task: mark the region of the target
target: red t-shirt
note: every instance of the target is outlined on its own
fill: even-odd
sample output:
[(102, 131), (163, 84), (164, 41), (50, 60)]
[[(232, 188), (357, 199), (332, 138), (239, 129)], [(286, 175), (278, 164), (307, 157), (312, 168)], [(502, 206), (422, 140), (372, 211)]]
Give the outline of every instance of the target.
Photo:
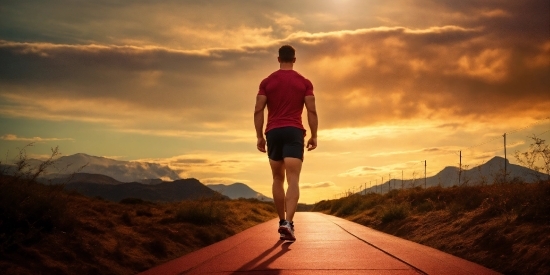
[(305, 102), (305, 96), (313, 96), (313, 86), (311, 82), (294, 70), (277, 70), (261, 82), (259, 89), (258, 95), (265, 95), (267, 98), (268, 118), (265, 133), (272, 129), (290, 126), (305, 130), (302, 123), (302, 113)]

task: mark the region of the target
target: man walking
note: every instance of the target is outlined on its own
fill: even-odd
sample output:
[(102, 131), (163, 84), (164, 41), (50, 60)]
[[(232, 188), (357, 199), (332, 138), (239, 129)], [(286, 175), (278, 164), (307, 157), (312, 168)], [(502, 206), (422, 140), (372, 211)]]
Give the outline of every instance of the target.
[[(278, 61), (280, 65), (280, 70), (274, 72), (261, 82), (256, 100), (254, 115), (254, 120), (257, 138), (257, 150), (266, 153), (266, 140), (267, 137), (267, 151), (273, 178), (272, 190), (274, 201), (280, 221), (278, 230), (281, 240), (295, 241), (293, 218), (296, 210), (299, 198), (299, 180), (304, 154), (304, 140), (306, 132), (301, 120), (304, 104), (307, 110), (307, 115), (311, 136), (307, 143), (308, 152), (317, 147), (317, 136), (318, 120), (312, 83), (297, 72), (292, 69), (296, 59), (294, 48), (288, 45), (284, 45), (279, 50)], [(266, 105), (268, 110), (268, 117), (265, 131), (266, 138), (263, 131), (264, 118), (264, 112)], [(288, 186), (286, 193), (284, 187), (285, 175), (287, 180)]]

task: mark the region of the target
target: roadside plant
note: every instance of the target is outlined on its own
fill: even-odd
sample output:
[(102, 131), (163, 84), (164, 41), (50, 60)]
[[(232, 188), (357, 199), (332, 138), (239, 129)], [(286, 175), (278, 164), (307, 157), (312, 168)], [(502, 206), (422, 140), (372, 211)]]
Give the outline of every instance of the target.
[(527, 151), (523, 152), (516, 151), (514, 155), (516, 159), (520, 164), (529, 168), (537, 172), (546, 173), (547, 177), (547, 180), (550, 180), (550, 145), (546, 144), (544, 140), (533, 135), (531, 136), (532, 142), (529, 146), (529, 148)]
[(72, 229), (72, 220), (68, 215), (66, 204), (66, 195), (63, 191), (63, 185), (46, 185), (36, 182), (46, 169), (54, 163), (54, 158), (59, 155), (58, 147), (52, 148), (52, 152), (48, 159), (41, 162), (36, 166), (31, 165), (26, 155), (26, 148), (31, 147), (32, 143), (19, 150), (17, 158), (12, 166), (4, 165), (0, 172), (0, 254), (15, 250), (22, 245), (28, 245), (39, 241), (44, 234), (57, 229), (66, 231)]

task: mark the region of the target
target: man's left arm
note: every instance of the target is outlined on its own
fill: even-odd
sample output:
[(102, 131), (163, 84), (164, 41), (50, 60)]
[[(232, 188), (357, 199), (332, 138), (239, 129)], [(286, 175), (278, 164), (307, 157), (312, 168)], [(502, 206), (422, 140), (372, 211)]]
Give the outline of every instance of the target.
[(264, 117), (264, 112), (267, 102), (267, 97), (264, 95), (257, 95), (254, 113), (254, 121), (257, 139), (257, 149), (262, 152), (266, 153), (266, 141), (264, 137), (263, 131)]

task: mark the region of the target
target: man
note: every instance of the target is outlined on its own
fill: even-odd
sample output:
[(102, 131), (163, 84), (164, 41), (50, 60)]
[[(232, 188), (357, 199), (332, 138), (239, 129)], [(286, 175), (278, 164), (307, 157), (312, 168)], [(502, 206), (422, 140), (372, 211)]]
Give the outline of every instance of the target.
[[(307, 116), (311, 134), (307, 144), (308, 152), (317, 147), (317, 136), (318, 120), (312, 83), (294, 70), (293, 66), (296, 60), (294, 48), (288, 45), (284, 45), (279, 50), (278, 61), (280, 65), (280, 70), (274, 72), (261, 82), (256, 100), (254, 115), (254, 120), (257, 138), (257, 150), (266, 153), (266, 140), (262, 131), (264, 122), (264, 110), (267, 105), (268, 117), (265, 132), (267, 140), (267, 151), (273, 178), (272, 190), (274, 201), (280, 221), (278, 230), (281, 240), (295, 241), (293, 218), (296, 210), (299, 198), (299, 180), (304, 154), (304, 140), (306, 132), (301, 119), (304, 104), (307, 110)], [(285, 195), (284, 185), (285, 175), (288, 183), (288, 188)]]

